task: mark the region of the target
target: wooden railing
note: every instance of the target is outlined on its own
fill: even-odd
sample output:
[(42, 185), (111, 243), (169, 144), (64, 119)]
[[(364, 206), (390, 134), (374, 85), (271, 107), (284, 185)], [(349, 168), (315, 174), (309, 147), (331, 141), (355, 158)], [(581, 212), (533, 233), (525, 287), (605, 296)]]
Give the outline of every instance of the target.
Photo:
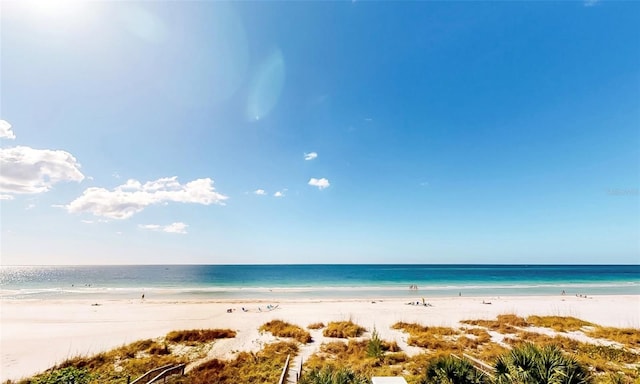
[(302, 374), (302, 372), (303, 360), (301, 356), (298, 368), (296, 372), (296, 383), (298, 382)]
[(178, 374), (183, 375), (185, 370), (186, 365), (185, 364), (182, 364), (166, 369), (159, 374), (148, 382), (147, 384), (151, 384), (160, 382), (160, 380), (163, 380), (163, 383), (166, 383), (166, 378), (172, 375)]
[(149, 371), (142, 376), (138, 378), (129, 384), (151, 384), (160, 382), (161, 379), (166, 383), (166, 378), (172, 375), (179, 374), (183, 375), (185, 368), (185, 364), (175, 365), (170, 364)]
[(464, 358), (471, 362), (472, 365), (478, 370), (492, 379), (496, 378), (495, 377), (495, 368), (487, 364), (486, 363), (471, 356), (463, 353), (462, 358), (454, 354), (452, 356), (460, 360)]
[(291, 355), (288, 355), (283, 368), (282, 373), (279, 380), (278, 384), (284, 384), (287, 376), (289, 366), (290, 356)]
[(169, 364), (149, 371), (132, 382), (129, 384), (148, 384), (151, 378), (156, 376), (158, 372), (161, 372), (173, 366), (172, 364)]

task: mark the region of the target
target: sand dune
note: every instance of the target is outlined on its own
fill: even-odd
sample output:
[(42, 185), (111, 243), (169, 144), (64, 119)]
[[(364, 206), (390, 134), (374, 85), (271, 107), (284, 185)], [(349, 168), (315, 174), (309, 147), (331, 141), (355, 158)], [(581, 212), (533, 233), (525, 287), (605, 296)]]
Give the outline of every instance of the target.
[[(311, 323), (350, 319), (370, 330), (375, 327), (383, 339), (396, 340), (400, 346), (406, 345), (404, 334), (389, 327), (397, 321), (416, 322), (428, 325), (457, 326), (460, 319), (493, 319), (499, 314), (572, 316), (602, 325), (640, 328), (640, 295), (623, 296), (597, 296), (586, 298), (571, 296), (488, 297), (483, 300), (492, 304), (483, 304), (481, 298), (456, 297), (426, 299), (433, 306), (407, 305), (405, 300), (398, 299), (281, 301), (274, 302), (244, 301), (183, 301), (177, 302), (146, 300), (102, 300), (97, 303), (86, 301), (1, 301), (1, 334), (0, 343), (2, 358), (1, 381), (21, 378), (41, 371), (69, 357), (97, 353), (141, 339), (160, 337), (172, 330), (202, 328), (229, 328), (239, 331), (236, 338), (217, 342), (209, 353), (211, 357), (228, 358), (238, 351), (255, 351), (274, 338), (258, 331), (259, 326), (272, 319), (280, 319), (305, 327)], [(315, 341), (307, 352), (311, 352), (323, 342), (320, 332), (312, 332)], [(279, 307), (272, 311), (265, 311), (267, 305), (279, 303)], [(235, 309), (227, 314), (229, 308)]]

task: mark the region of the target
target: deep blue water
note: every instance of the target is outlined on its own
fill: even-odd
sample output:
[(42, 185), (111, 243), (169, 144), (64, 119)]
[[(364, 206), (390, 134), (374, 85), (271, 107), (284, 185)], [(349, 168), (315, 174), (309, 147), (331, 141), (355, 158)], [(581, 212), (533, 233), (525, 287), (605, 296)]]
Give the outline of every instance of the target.
[[(162, 298), (189, 298), (208, 299), (253, 298), (406, 297), (425, 295), (435, 296), (476, 295), (556, 295), (564, 290), (568, 294), (640, 294), (640, 265), (158, 265), (154, 266), (53, 266), (1, 267), (0, 272), (0, 294), (4, 299), (109, 297), (118, 298), (139, 296), (142, 291), (149, 297)], [(418, 292), (409, 289), (409, 285), (418, 285)]]

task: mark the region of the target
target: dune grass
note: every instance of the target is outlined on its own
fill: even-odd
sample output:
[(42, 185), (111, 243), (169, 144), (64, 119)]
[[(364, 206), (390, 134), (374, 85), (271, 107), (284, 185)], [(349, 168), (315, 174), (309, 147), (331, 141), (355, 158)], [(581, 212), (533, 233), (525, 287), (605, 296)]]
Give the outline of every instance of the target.
[(318, 330), (316, 329), (321, 329), (325, 327), (324, 323), (320, 322), (316, 322), (316, 323), (309, 324), (307, 327), (307, 329)]
[(21, 384), (36, 383), (65, 383), (70, 380), (74, 380), (78, 383), (86, 383), (90, 384), (126, 382), (127, 378), (133, 379), (156, 367), (168, 364), (178, 364), (186, 361), (182, 357), (172, 355), (168, 346), (152, 340), (140, 340), (104, 353), (99, 353), (92, 356), (79, 356), (68, 359), (48, 370), (31, 378), (20, 381)]
[(496, 320), (464, 320), (460, 323), (471, 325), (479, 326), (484, 327), (497, 332), (504, 334), (513, 334), (518, 332), (518, 329), (515, 327), (526, 327), (530, 325), (525, 319), (517, 316), (513, 314), (505, 314), (501, 315), (498, 315)]
[(446, 327), (427, 327), (413, 323), (398, 322), (391, 327), (402, 330), (410, 334), (407, 344), (418, 347), (425, 348), (425, 352), (428, 356), (433, 357), (444, 356), (452, 353), (459, 354), (466, 353), (484, 361), (493, 362), (498, 356), (507, 351), (507, 348), (491, 341), (491, 337), (485, 329), (481, 328), (470, 328), (459, 330)]
[(605, 327), (598, 326), (593, 329), (585, 333), (590, 337), (610, 340), (632, 348), (640, 348), (640, 329)]
[(448, 348), (453, 336), (457, 335), (461, 332), (448, 327), (427, 327), (413, 323), (397, 322), (391, 328), (402, 330), (409, 333), (410, 337), (407, 343), (410, 345), (424, 348), (432, 350), (436, 350)]
[(551, 328), (552, 329), (559, 332), (579, 331), (583, 326), (590, 326), (594, 324), (572, 317), (550, 316), (530, 316), (526, 318), (526, 322), (531, 326)]
[[(363, 375), (367, 377), (374, 376), (391, 376), (400, 375), (403, 370), (403, 366), (409, 359), (405, 353), (401, 352), (389, 352), (385, 351), (380, 357), (372, 357), (368, 352), (369, 340), (354, 340), (352, 339), (347, 342), (339, 341), (325, 343), (320, 347), (320, 351), (310, 356), (305, 363), (305, 370), (311, 371), (315, 370), (319, 370), (325, 367), (330, 367), (338, 369), (349, 368), (359, 375)], [(385, 345), (389, 345), (393, 344), (386, 341), (382, 340), (383, 350)]]
[(240, 352), (235, 359), (228, 361), (213, 359), (192, 369), (187, 376), (176, 379), (173, 383), (180, 384), (208, 384), (212, 383), (221, 384), (252, 383), (277, 383), (286, 359), (288, 355), (295, 356), (298, 351), (298, 346), (292, 342), (280, 342), (266, 345), (262, 350), (256, 353)]
[(281, 320), (273, 320), (269, 322), (262, 325), (258, 330), (269, 332), (278, 337), (286, 337), (293, 338), (300, 342), (304, 344), (311, 342), (312, 340), (310, 333), (306, 331), (300, 327), (296, 325), (291, 324)]
[(343, 338), (358, 337), (362, 335), (366, 330), (366, 329), (356, 324), (351, 321), (342, 321), (338, 322), (329, 322), (323, 332), (324, 337), (339, 338)]
[(236, 336), (236, 332), (228, 329), (197, 329), (195, 330), (187, 330), (173, 331), (167, 334), (165, 338), (168, 342), (179, 343), (204, 343), (223, 338), (232, 338)]

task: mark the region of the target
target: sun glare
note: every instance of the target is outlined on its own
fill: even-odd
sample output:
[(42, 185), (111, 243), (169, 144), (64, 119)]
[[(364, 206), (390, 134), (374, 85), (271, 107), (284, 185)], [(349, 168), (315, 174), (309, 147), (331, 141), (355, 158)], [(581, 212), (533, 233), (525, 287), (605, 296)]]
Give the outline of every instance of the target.
[(77, 16), (86, 4), (86, 1), (72, 0), (31, 0), (24, 3), (34, 13), (42, 17), (59, 19), (58, 18), (68, 19)]

